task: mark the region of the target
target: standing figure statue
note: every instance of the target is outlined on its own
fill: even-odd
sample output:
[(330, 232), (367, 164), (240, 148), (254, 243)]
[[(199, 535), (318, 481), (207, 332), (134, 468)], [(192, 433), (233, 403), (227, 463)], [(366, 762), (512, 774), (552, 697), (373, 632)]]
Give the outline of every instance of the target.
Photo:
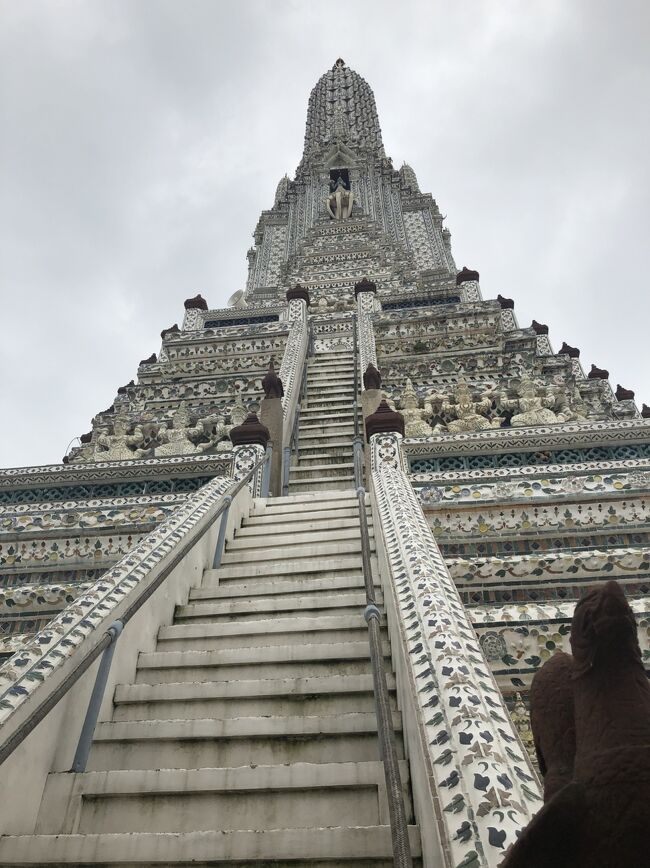
[(547, 388), (541, 393), (536, 384), (529, 376), (524, 375), (516, 387), (517, 399), (510, 400), (502, 396), (500, 404), (503, 410), (519, 410), (512, 417), (510, 423), (513, 427), (521, 427), (535, 425), (555, 424), (566, 421), (568, 414), (554, 412), (551, 408), (555, 407), (558, 399), (551, 388)]
[(479, 395), (476, 401), (466, 381), (461, 378), (458, 382), (451, 401), (438, 395), (429, 396), (433, 402), (440, 404), (442, 416), (453, 417), (447, 423), (447, 428), (450, 433), (463, 433), (501, 427), (502, 417), (491, 419), (485, 415), (491, 410), (492, 400), (489, 395)]
[(635, 618), (621, 587), (613, 580), (590, 590), (576, 605), (570, 636), (572, 655), (556, 654), (547, 661), (534, 678), (531, 693), (531, 721), (544, 781), (545, 803), (507, 853), (500, 868), (617, 868), (647, 864), (647, 830), (650, 824), (650, 687), (644, 668)]
[(191, 454), (197, 451), (195, 446), (188, 438), (188, 432), (190, 428), (190, 416), (183, 401), (172, 417), (172, 428), (164, 427), (159, 431), (158, 438), (161, 444), (155, 450), (156, 457), (165, 457), (175, 455)]
[(343, 178), (339, 175), (335, 182), (330, 183), (330, 193), (326, 200), (327, 211), (332, 219), (339, 220), (349, 218), (351, 214), (354, 200), (354, 194), (346, 186)]
[(413, 386), (411, 379), (407, 378), (405, 387), (400, 397), (400, 401), (401, 407), (400, 412), (404, 418), (405, 432), (405, 437), (427, 437), (433, 435), (433, 430), (426, 420), (431, 418), (432, 412), (431, 403), (425, 402), (424, 408), (420, 408), (417, 394)]
[(145, 456), (149, 450), (142, 447), (144, 440), (141, 428), (136, 430), (132, 436), (127, 434), (129, 422), (126, 416), (119, 414), (114, 418), (113, 429), (113, 435), (108, 435), (106, 428), (96, 438), (96, 460), (107, 461), (115, 461), (128, 460)]

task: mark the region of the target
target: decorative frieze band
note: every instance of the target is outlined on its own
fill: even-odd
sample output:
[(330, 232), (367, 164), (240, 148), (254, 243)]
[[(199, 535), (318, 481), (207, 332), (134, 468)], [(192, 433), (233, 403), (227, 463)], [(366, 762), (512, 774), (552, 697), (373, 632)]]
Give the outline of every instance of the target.
[(469, 619), (403, 467), (399, 434), (376, 434), (371, 439), (373, 488), (376, 496), (383, 539), (397, 597), (415, 683), (420, 686), (418, 698), (435, 781), (453, 865), (498, 866), (504, 853), (542, 803), (534, 771), (519, 741), (498, 688), (483, 655)]
[(95, 630), (110, 619), (112, 612), (122, 605), (128, 595), (149, 578), (152, 571), (181, 544), (216, 507), (224, 494), (232, 485), (232, 479), (221, 477), (212, 480), (160, 524), (72, 604), (63, 610), (0, 668), (0, 724), (6, 723), (21, 705), (37, 691), (47, 695), (49, 679), (89, 636)]

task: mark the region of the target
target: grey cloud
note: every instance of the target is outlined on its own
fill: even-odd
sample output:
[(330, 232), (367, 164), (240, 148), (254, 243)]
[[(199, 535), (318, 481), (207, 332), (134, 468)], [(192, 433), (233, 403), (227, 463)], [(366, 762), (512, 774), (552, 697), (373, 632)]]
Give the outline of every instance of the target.
[(385, 146), (397, 166), (406, 159), (448, 216), (456, 262), (480, 269), (484, 294), (512, 296), (522, 325), (534, 318), (549, 323), (556, 348), (564, 340), (580, 347), (587, 368), (592, 360), (650, 403), (650, 364), (645, 346), (649, 304), (646, 290), (649, 174), (648, 161), (649, 11), (644, 2), (471, 2), (372, 2), (192, 2), (26, 0), (0, 3), (0, 287), (4, 328), (0, 351), (5, 422), (0, 435), (0, 466), (59, 461), (70, 439), (88, 429), (91, 416), (112, 402), (117, 387), (134, 376), (138, 360), (158, 349), (160, 330), (182, 318), (182, 299), (200, 290), (216, 307), (245, 282), (246, 250), (261, 209), (270, 207), (279, 177), (294, 170), (301, 156), (307, 98), (318, 77), (340, 56), (367, 79), (376, 93)]

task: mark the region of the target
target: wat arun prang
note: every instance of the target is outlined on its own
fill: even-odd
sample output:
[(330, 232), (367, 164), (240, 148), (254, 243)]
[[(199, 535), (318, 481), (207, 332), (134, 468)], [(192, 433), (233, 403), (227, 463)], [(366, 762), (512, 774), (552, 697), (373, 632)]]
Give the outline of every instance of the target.
[(519, 324), (512, 298), (480, 288), (478, 271), (455, 265), (449, 232), (433, 196), (421, 192), (414, 169), (405, 164), (397, 171), (384, 150), (374, 96), (365, 80), (340, 60), (316, 84), (309, 100), (303, 157), (293, 177), (280, 180), (272, 207), (260, 215), (249, 252), (247, 288), (234, 293), (227, 309), (211, 309), (201, 294), (186, 301), (183, 323), (162, 329), (160, 350), (140, 363), (136, 379), (118, 389), (114, 404), (94, 417), (91, 428), (59, 465), (3, 471), (0, 480), (0, 651), (6, 658), (88, 588), (151, 530), (211, 478), (229, 474), (233, 452), (228, 433), (261, 407), (262, 382), (273, 359), (288, 395), (302, 376), (296, 325), (297, 299), (305, 298), (312, 354), (344, 353), (352, 366), (356, 314), (360, 379), (372, 365), (381, 377), (363, 409), (370, 414), (382, 397), (405, 418), (400, 458), (524, 744), (532, 751), (526, 708), (532, 674), (558, 649), (568, 650), (569, 626), (576, 600), (589, 588), (614, 577), (623, 586), (636, 616), (644, 659), (650, 656), (648, 490), (650, 479), (650, 411), (636, 408), (633, 392), (609, 382), (607, 371), (591, 364), (586, 371), (577, 348), (564, 343), (554, 350), (540, 303), (539, 322)]

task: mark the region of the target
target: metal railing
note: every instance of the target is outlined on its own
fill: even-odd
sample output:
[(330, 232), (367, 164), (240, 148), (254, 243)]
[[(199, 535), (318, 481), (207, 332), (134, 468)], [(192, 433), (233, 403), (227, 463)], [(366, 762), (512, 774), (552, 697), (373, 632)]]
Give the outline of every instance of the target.
[(354, 401), (354, 474), (359, 513), (363, 574), (366, 598), (364, 616), (368, 629), (374, 695), (380, 755), (383, 764), (387, 795), (393, 854), (393, 864), (399, 868), (413, 868), (408, 831), (407, 817), (402, 788), (384, 659), (380, 626), (381, 614), (376, 602), (370, 552), (370, 542), (366, 510), (366, 491), (362, 484), (364, 455), (363, 444), (358, 417), (359, 369), (357, 323), (356, 315), (353, 315)]
[(25, 739), (70, 690), (97, 659), (103, 654), (97, 674), (81, 732), (71, 771), (80, 772), (85, 770), (89, 752), (103, 697), (117, 640), (127, 624), (174, 570), (196, 544), (214, 524), (217, 519), (222, 516), (215, 556), (220, 546), (223, 551), (228, 511), (232, 502), (239, 492), (269, 459), (268, 451), (242, 479), (237, 481), (223, 498), (210, 522), (186, 543), (180, 544), (177, 552), (161, 570), (157, 577), (133, 600), (119, 620), (112, 623), (98, 642), (80, 661), (75, 668), (57, 688), (38, 706), (0, 747), (0, 766), (20, 745)]
[(353, 460), (354, 470), (355, 488), (361, 487), (363, 480), (363, 439), (360, 432), (359, 420), (358, 416), (359, 412), (359, 406), (358, 402), (359, 392), (359, 365), (358, 342), (357, 318), (355, 313), (352, 317), (354, 374), (354, 394), (353, 407), (354, 419)]
[(291, 434), (288, 445), (283, 446), (282, 481), (282, 495), (287, 497), (289, 489), (289, 482), (292, 452), (294, 454), (297, 462), (299, 455), (299, 423), (302, 403), (306, 393), (307, 367), (307, 360), (313, 353), (313, 330), (310, 324), (308, 338), (308, 348), (306, 356), (303, 363), (303, 369), (300, 389), (296, 406)]

